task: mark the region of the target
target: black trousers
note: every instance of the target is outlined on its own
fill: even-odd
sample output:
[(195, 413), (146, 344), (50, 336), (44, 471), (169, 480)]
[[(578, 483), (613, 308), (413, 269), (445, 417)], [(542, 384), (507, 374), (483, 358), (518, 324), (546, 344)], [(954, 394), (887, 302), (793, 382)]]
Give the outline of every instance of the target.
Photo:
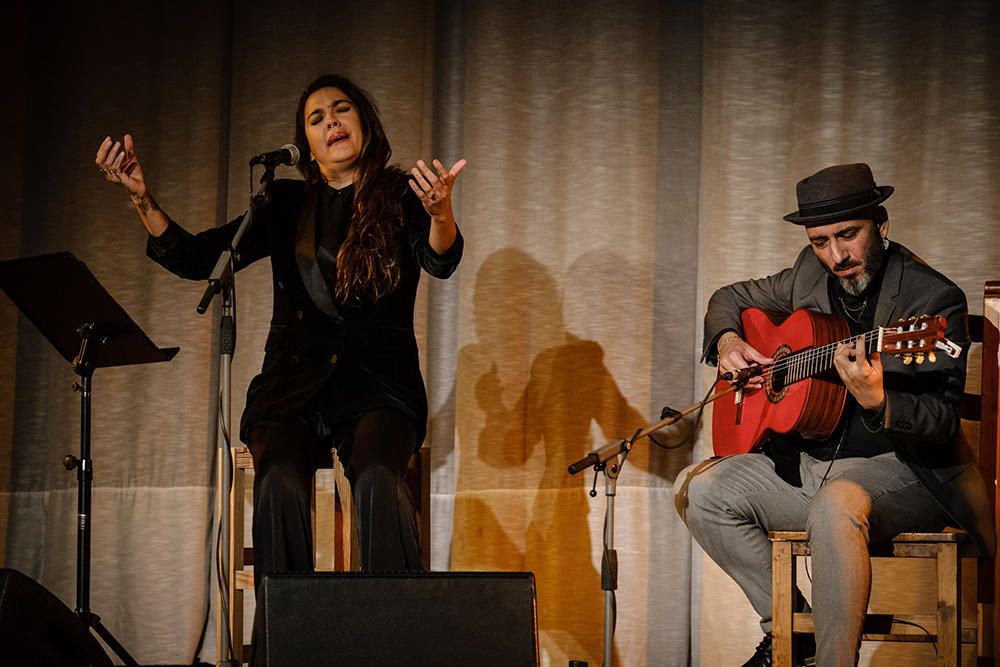
[[(415, 434), (410, 420), (398, 410), (386, 408), (367, 413), (337, 430), (334, 437), (352, 487), (361, 549), (361, 566), (364, 571), (413, 571), (421, 569), (421, 562), (416, 513), (412, 497), (402, 478), (415, 444)], [(313, 572), (313, 538), (311, 528), (311, 498), (313, 478), (317, 468), (330, 465), (330, 439), (320, 439), (307, 421), (299, 420), (287, 423), (267, 422), (250, 430), (248, 446), (254, 461), (254, 509), (252, 533), (254, 550), (255, 592), (259, 604), (263, 578), (272, 572)], [(255, 617), (250, 664), (262, 663), (263, 654), (258, 643), (264, 636), (261, 614)]]

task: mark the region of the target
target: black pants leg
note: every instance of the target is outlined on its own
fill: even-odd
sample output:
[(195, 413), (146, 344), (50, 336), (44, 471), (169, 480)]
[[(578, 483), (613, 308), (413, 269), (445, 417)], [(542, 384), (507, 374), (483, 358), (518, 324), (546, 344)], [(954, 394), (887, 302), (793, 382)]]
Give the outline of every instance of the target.
[(415, 434), (410, 419), (395, 409), (381, 409), (366, 414), (356, 420), (349, 442), (347, 473), (352, 483), (361, 547), (361, 563), (363, 571), (414, 571), (422, 569), (416, 513), (412, 496), (403, 479), (408, 461), (414, 450)]
[[(347, 458), (347, 474), (352, 483), (361, 547), (362, 570), (367, 571), (414, 571), (422, 569), (416, 513), (412, 497), (403, 477), (415, 444), (415, 434), (410, 419), (395, 409), (380, 409), (363, 415), (352, 423), (339, 436)], [(254, 459), (254, 510), (252, 534), (254, 549), (255, 595), (259, 606), (264, 576), (275, 572), (311, 572), (313, 568), (313, 538), (311, 528), (311, 499), (313, 475), (323, 461), (329, 462), (329, 448), (304, 420), (286, 423), (267, 423), (250, 430), (248, 446)], [(255, 613), (250, 665), (263, 664), (264, 616)]]
[[(313, 545), (311, 525), (311, 504), (312, 482), (317, 466), (317, 439), (311, 427), (302, 420), (286, 423), (268, 423), (254, 428), (250, 433), (248, 446), (254, 460), (254, 510), (252, 532), (254, 551), (255, 594), (258, 605), (263, 601), (261, 595), (264, 576), (276, 572), (311, 572), (313, 568)], [(263, 615), (255, 612), (250, 661), (251, 665), (263, 664), (264, 653), (262, 643), (264, 638)]]

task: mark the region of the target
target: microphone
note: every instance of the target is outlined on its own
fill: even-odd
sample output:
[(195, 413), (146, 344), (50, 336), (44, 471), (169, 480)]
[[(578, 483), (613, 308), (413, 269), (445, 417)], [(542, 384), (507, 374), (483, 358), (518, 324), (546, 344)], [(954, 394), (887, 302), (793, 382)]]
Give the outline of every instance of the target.
[(568, 472), (571, 474), (576, 474), (585, 469), (599, 463), (599, 455), (595, 452), (591, 452), (585, 457), (568, 466)]
[(258, 164), (262, 164), (268, 167), (273, 167), (279, 165), (284, 165), (293, 166), (297, 164), (300, 158), (300, 150), (293, 144), (286, 144), (280, 149), (256, 155), (251, 159), (249, 163), (251, 167)]
[(765, 370), (763, 366), (757, 365), (753, 365), (748, 367), (736, 370), (730, 371), (720, 374), (721, 379), (731, 382), (744, 382), (754, 377), (762, 375)]

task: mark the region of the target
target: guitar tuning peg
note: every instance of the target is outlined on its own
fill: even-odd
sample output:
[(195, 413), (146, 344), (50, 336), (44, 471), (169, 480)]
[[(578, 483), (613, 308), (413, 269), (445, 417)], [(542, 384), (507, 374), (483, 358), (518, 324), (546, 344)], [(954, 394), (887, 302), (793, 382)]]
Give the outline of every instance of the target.
[(910, 354), (904, 354), (902, 357), (902, 361), (904, 365), (908, 365), (912, 363), (914, 357)]
[(918, 365), (923, 364), (925, 359), (924, 353), (919, 353), (915, 355), (915, 360)]
[(934, 351), (930, 351), (927, 355), (928, 360), (931, 364), (936, 362), (936, 354)]
[(907, 321), (903, 318), (899, 318), (898, 323), (900, 323), (901, 324), (906, 322)]

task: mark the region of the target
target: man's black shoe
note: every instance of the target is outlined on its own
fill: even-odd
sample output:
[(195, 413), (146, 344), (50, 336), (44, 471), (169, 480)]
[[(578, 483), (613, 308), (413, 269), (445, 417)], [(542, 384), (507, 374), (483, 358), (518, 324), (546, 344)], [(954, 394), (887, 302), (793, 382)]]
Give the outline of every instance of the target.
[[(796, 634), (793, 639), (793, 648), (795, 664), (800, 667), (811, 667), (815, 665), (815, 656), (816, 650), (814, 634)], [(749, 660), (744, 663), (742, 667), (772, 667), (772, 633), (766, 633)]]
[(815, 659), (816, 649), (815, 635), (810, 633), (793, 635), (793, 659), (797, 667), (815, 667), (816, 663)]
[(741, 667), (771, 667), (772, 663), (772, 633), (766, 633), (761, 641), (757, 646), (754, 653), (749, 660), (744, 663)]

